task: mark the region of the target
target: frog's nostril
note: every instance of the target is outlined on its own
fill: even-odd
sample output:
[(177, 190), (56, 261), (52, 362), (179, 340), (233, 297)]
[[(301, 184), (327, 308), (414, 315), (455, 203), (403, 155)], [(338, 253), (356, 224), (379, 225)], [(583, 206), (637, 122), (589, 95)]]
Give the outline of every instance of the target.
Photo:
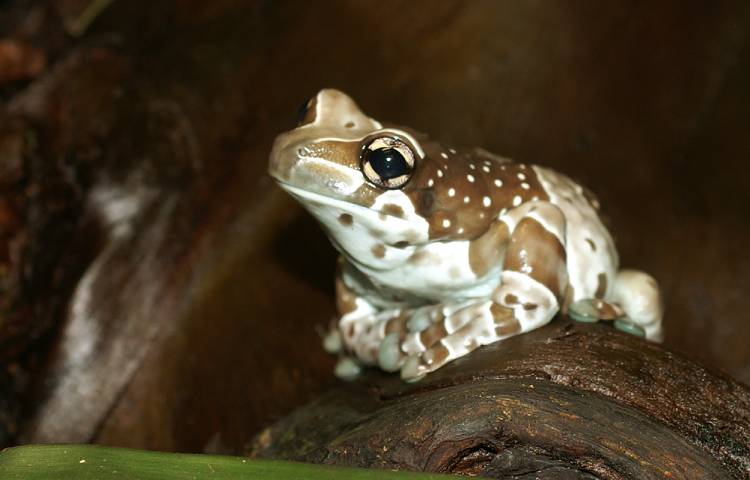
[(297, 117), (297, 127), (309, 124), (314, 122), (316, 118), (316, 109), (317, 99), (318, 98), (314, 97), (309, 100), (301, 105), (298, 110)]

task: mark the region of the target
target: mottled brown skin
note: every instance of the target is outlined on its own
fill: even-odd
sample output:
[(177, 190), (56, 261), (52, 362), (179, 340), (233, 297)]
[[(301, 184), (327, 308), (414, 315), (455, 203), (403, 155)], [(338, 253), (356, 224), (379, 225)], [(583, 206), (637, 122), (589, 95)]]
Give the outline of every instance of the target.
[(382, 215), (387, 215), (394, 216), (398, 218), (404, 218), (404, 212), (401, 206), (393, 204), (385, 204), (382, 209), (381, 212)]
[[(502, 209), (512, 209), (514, 196), (520, 196), (522, 204), (533, 199), (547, 201), (548, 197), (537, 180), (535, 172), (524, 164), (514, 163), (480, 149), (453, 149), (405, 127), (398, 127), (414, 136), (420, 142), (426, 157), (420, 161), (412, 178), (404, 190), (417, 208), (417, 213), (429, 221), (431, 239), (473, 239), (483, 235), (491, 226)], [(489, 197), (491, 204), (487, 207), (482, 206), (484, 197)], [(443, 226), (444, 220), (450, 220), (450, 227)], [(502, 182), (500, 187), (494, 184), (495, 179)], [(453, 196), (449, 195), (451, 187), (455, 192)], [(519, 174), (525, 176), (523, 180), (519, 178)], [(443, 152), (449, 157), (444, 159)], [(470, 200), (465, 203), (465, 196)], [(522, 184), (529, 186), (523, 189)]]
[(497, 253), (504, 250), (510, 238), (507, 225), (503, 222), (494, 222), (488, 230), (478, 238), (472, 240), (469, 250), (469, 260), (472, 271), (478, 276), (482, 276), (488, 273), (492, 268), (496, 268), (501, 264), (503, 259)]
[(507, 337), (520, 333), (521, 329), (521, 325), (515, 317), (512, 310), (502, 306), (497, 303), (493, 303), (490, 309), (495, 322), (495, 331), (498, 336)]
[(381, 258), (381, 259), (385, 257), (385, 246), (382, 244), (375, 244), (371, 249), (373, 256), (377, 258)]
[(353, 221), (352, 215), (344, 213), (339, 216), (339, 220), (342, 225), (348, 226), (352, 225)]
[(557, 299), (561, 300), (567, 284), (566, 255), (565, 250), (558, 239), (533, 218), (524, 218), (519, 222), (510, 238), (508, 249), (505, 256), (504, 267), (508, 270), (525, 273), (551, 290)]
[(595, 293), (595, 297), (600, 299), (603, 298), (606, 292), (607, 286), (607, 279), (606, 275), (602, 274), (598, 274), (598, 285), (597, 289)]
[(424, 330), (419, 333), (420, 340), (424, 346), (428, 348), (432, 347), (443, 338), (448, 335), (446, 328), (443, 322), (437, 322), (439, 323), (434, 323)]

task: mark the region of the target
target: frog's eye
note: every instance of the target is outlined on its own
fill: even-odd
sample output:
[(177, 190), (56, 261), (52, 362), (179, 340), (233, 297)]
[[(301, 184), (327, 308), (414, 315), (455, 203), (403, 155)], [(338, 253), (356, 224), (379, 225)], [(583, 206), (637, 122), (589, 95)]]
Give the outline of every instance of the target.
[(411, 148), (400, 138), (386, 136), (376, 138), (365, 144), (361, 156), (361, 169), (364, 175), (369, 181), (377, 186), (388, 189), (397, 189), (403, 187), (411, 178), (415, 163), (415, 155)]

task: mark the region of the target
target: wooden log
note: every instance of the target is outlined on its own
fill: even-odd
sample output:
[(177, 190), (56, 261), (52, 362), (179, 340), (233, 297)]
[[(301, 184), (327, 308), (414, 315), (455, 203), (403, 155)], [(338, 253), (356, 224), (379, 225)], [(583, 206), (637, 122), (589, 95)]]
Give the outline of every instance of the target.
[(586, 325), (559, 319), (543, 329), (485, 347), (412, 384), (404, 384), (395, 376), (371, 372), (360, 381), (339, 387), (259, 434), (250, 452), (254, 457), (283, 459), (362, 467), (395, 468), (519, 479), (592, 479), (747, 478), (750, 473), (750, 389), (725, 376), (654, 344), (621, 333), (606, 325)]

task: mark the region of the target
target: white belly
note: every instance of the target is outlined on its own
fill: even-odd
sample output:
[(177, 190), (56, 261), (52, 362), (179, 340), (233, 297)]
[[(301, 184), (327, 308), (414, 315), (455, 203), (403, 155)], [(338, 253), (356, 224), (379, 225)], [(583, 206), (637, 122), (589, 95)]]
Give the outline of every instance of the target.
[[(358, 268), (378, 286), (386, 286), (396, 290), (401, 290), (428, 302), (458, 300), (488, 297), (499, 284), (501, 271), (499, 267), (480, 278), (472, 271), (469, 261), (469, 241), (433, 242), (414, 250), (406, 261), (395, 268), (387, 270), (376, 270), (365, 267)], [(498, 256), (503, 254), (499, 251)]]

